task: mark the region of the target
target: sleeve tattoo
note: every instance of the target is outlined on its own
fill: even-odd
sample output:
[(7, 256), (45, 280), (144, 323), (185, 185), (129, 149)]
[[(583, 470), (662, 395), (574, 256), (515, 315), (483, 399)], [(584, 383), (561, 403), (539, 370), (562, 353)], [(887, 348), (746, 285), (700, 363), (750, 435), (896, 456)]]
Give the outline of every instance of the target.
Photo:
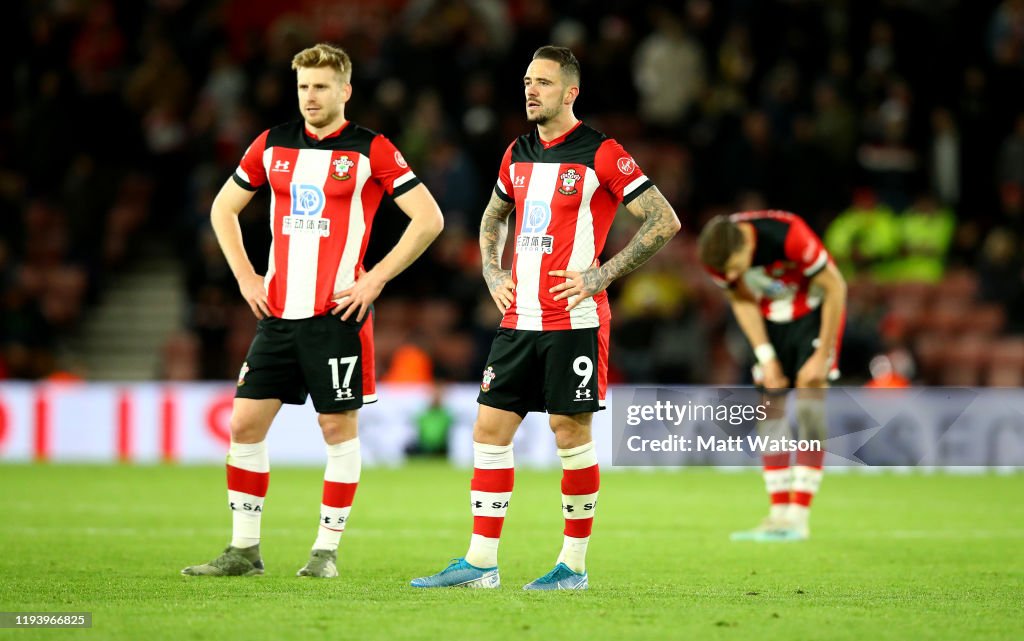
[(627, 245), (600, 268), (584, 272), (585, 286), (589, 291), (599, 291), (604, 289), (614, 280), (633, 271), (644, 263), (667, 243), (680, 228), (680, 224), (671, 206), (655, 186), (646, 190), (626, 207), (630, 212), (643, 220), (641, 227)]
[(508, 218), (513, 209), (514, 205), (503, 200), (493, 193), (481, 219), (479, 242), (481, 250), (483, 276), (489, 288), (493, 289), (502, 278), (507, 275), (507, 271), (501, 269), (501, 259), (507, 237), (508, 225)]

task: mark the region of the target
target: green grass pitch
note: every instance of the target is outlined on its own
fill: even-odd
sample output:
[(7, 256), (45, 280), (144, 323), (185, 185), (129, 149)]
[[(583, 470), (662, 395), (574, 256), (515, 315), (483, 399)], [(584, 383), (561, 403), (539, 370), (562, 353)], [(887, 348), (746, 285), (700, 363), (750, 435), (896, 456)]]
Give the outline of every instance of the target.
[(213, 558), (225, 544), (230, 531), (222, 467), (47, 466), (0, 465), (0, 611), (93, 611), (92, 630), (0, 630), (0, 638), (185, 639), (637, 639), (952, 639), (1021, 639), (1024, 627), (1024, 475), (827, 475), (812, 517), (813, 538), (808, 542), (781, 544), (730, 543), (728, 532), (755, 524), (767, 505), (756, 473), (606, 471), (588, 563), (592, 585), (588, 592), (524, 593), (520, 586), (551, 568), (562, 540), (558, 472), (519, 470), (501, 547), (501, 590), (417, 590), (407, 586), (410, 578), (440, 570), (451, 557), (463, 554), (469, 537), (468, 472), (439, 464), (416, 464), (400, 469), (365, 469), (339, 556), (340, 577), (326, 582), (293, 577), (305, 560), (317, 526), (321, 469), (274, 468), (263, 526), (266, 577), (208, 579), (179, 576), (180, 567)]

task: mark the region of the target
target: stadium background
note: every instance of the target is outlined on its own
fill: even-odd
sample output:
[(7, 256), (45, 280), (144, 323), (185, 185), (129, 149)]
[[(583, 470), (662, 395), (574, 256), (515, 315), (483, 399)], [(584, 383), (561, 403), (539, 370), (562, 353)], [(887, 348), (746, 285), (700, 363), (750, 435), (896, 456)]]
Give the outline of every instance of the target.
[[(0, 109), (0, 278), (3, 284), (0, 377), (14, 379), (81, 378), (92, 380), (232, 380), (255, 328), (207, 224), (210, 201), (253, 137), (271, 124), (297, 117), (289, 60), (296, 50), (320, 39), (340, 42), (354, 56), (354, 94), (348, 116), (394, 139), (440, 202), (447, 230), (416, 267), (389, 285), (377, 308), (378, 369), (384, 381), (475, 381), (497, 319), (478, 272), (477, 223), (507, 141), (525, 130), (519, 77), (534, 47), (550, 42), (572, 46), (584, 66), (578, 115), (624, 142), (680, 214), (685, 230), (642, 271), (613, 285), (612, 383), (723, 384), (744, 382), (749, 355), (724, 302), (695, 264), (694, 238), (702, 223), (716, 213), (766, 206), (796, 211), (824, 237), (850, 281), (849, 321), (842, 365), (849, 384), (865, 381), (874, 355), (887, 354), (899, 372), (920, 384), (1017, 385), (1024, 381), (1022, 238), (1024, 231), (1024, 116), (1018, 94), (1024, 78), (1024, 8), (1020, 2), (864, 1), (509, 2), (270, 2), (162, 0), (142, 3), (101, 0), (18, 3), (3, 24), (8, 99)], [(242, 220), (258, 272), (264, 267), (268, 237), (265, 196), (249, 206)], [(404, 217), (388, 202), (377, 217), (367, 263), (377, 261), (404, 226)], [(636, 227), (621, 216), (609, 239), (606, 256), (620, 248)]]

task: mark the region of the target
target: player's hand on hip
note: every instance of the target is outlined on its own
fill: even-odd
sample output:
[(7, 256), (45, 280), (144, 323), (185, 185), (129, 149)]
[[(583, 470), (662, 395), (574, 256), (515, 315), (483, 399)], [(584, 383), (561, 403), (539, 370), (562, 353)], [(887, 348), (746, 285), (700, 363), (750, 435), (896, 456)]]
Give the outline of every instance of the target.
[(347, 320), (356, 312), (356, 320), (361, 322), (367, 311), (382, 291), (387, 281), (370, 272), (360, 268), (355, 285), (347, 289), (334, 293), (331, 298), (338, 304), (330, 312), (334, 315), (341, 315), (341, 320)]
[(515, 284), (511, 275), (511, 271), (505, 270), (496, 270), (490, 273), (485, 273), (485, 281), (488, 287), (492, 299), (501, 313), (504, 314), (512, 304), (514, 296)]
[(595, 261), (592, 267), (582, 272), (562, 270), (549, 271), (548, 275), (553, 277), (566, 278), (566, 282), (550, 288), (548, 292), (557, 294), (553, 300), (568, 300), (566, 311), (570, 311), (583, 301), (606, 289), (610, 283)]
[(238, 283), (241, 294), (257, 318), (260, 319), (270, 316), (269, 308), (267, 300), (267, 294), (264, 277), (254, 272), (239, 279)]

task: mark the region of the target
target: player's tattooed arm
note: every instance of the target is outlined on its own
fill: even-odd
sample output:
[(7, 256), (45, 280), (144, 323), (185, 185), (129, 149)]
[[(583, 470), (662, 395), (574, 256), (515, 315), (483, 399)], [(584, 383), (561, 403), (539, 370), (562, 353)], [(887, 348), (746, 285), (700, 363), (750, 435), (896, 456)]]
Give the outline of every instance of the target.
[(515, 205), (505, 201), (492, 193), (490, 200), (482, 216), (479, 239), (481, 251), (483, 276), (493, 300), (500, 311), (504, 313), (512, 303), (514, 285), (510, 270), (501, 269), (501, 258), (504, 250), (508, 229), (508, 218)]
[(567, 309), (572, 309), (580, 302), (606, 289), (612, 281), (631, 272), (643, 264), (669, 241), (680, 229), (681, 225), (672, 207), (656, 187), (651, 186), (625, 207), (629, 212), (643, 221), (642, 225), (627, 245), (607, 262), (599, 267), (593, 267), (582, 272), (552, 271), (550, 275), (570, 279), (565, 283), (554, 287), (549, 290), (557, 294), (554, 300), (571, 299)]

